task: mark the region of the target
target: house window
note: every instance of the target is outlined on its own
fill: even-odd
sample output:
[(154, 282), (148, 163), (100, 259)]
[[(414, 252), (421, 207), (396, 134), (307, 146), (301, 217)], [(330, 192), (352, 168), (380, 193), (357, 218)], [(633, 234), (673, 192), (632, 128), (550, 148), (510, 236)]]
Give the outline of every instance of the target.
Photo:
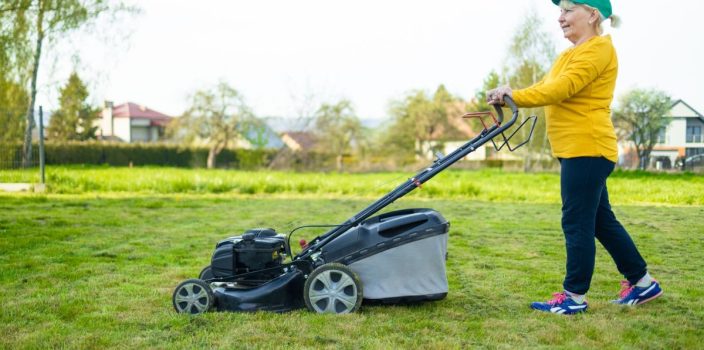
[(131, 130), (131, 142), (148, 142), (150, 139), (150, 132), (149, 127), (137, 127), (133, 126)]
[(657, 138), (657, 143), (661, 144), (665, 144), (666, 142), (666, 128), (661, 128), (658, 133)]
[(699, 143), (704, 142), (702, 138), (701, 126), (688, 126), (686, 130), (686, 142), (691, 143)]

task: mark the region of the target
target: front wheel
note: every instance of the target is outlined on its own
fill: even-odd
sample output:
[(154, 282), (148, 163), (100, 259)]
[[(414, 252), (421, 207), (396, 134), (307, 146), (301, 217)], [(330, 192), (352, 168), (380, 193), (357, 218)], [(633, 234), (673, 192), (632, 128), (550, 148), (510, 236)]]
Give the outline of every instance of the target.
[(345, 265), (338, 263), (328, 263), (317, 268), (310, 274), (305, 283), (304, 288), (304, 300), (308, 309), (317, 313), (329, 313), (342, 314), (355, 312), (361, 305), (363, 297), (362, 283), (357, 274)]
[(178, 313), (198, 314), (205, 313), (213, 307), (214, 301), (214, 296), (211, 288), (207, 283), (199, 279), (189, 279), (178, 285), (174, 291), (172, 298), (173, 306)]

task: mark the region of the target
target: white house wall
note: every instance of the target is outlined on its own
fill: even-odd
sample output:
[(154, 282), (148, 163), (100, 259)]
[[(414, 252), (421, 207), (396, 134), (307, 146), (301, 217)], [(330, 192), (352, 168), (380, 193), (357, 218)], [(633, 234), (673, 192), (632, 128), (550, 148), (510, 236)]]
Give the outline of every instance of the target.
[(687, 124), (685, 118), (674, 118), (670, 123), (667, 128), (666, 135), (666, 143), (668, 146), (679, 147), (686, 147), (686, 128)]
[(114, 121), (111, 108), (105, 108), (102, 113), (102, 118), (96, 123), (102, 131), (102, 134), (107, 137), (108, 136), (113, 136), (114, 132), (113, 127), (113, 123)]
[(670, 110), (670, 115), (674, 117), (697, 117), (697, 114), (689, 108), (683, 103), (678, 103)]
[(114, 135), (124, 141), (130, 142), (131, 138), (130, 125), (130, 118), (114, 118), (113, 127), (114, 125)]

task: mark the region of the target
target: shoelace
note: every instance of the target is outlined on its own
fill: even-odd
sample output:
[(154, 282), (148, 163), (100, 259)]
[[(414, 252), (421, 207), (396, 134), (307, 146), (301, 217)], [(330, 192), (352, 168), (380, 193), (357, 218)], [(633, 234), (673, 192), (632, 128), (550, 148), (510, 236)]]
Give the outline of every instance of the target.
[(560, 304), (565, 301), (567, 297), (566, 293), (562, 292), (560, 293), (553, 293), (553, 299), (547, 301), (547, 304), (551, 305), (555, 305)]
[(625, 280), (624, 280), (620, 282), (621, 286), (621, 290), (619, 294), (620, 298), (622, 299), (629, 295), (635, 286), (630, 283), (629, 281)]

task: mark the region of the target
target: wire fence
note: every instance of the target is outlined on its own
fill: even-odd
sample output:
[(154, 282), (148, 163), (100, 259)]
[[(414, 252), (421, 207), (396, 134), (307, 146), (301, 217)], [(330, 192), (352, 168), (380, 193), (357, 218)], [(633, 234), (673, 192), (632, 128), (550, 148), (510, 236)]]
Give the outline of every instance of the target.
[(40, 148), (38, 142), (36, 141), (31, 145), (31, 149), (26, 158), (25, 155), (24, 145), (20, 142), (0, 142), (0, 170), (36, 168), (40, 167)]
[(0, 170), (21, 169), (38, 169), (43, 175), (44, 169), (44, 145), (43, 111), (40, 106), (35, 113), (35, 127), (32, 129), (31, 142), (25, 146), (24, 136), (26, 123), (21, 116), (16, 115), (17, 111), (9, 111), (0, 107), (0, 118), (2, 118), (3, 130), (0, 131)]

